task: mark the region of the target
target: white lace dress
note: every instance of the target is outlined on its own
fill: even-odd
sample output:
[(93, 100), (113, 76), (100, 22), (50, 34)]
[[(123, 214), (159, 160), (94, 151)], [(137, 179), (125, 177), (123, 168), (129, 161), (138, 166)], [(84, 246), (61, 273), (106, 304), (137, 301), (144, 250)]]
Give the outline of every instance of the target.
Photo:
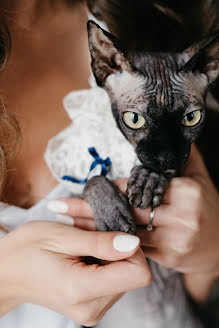
[[(117, 127), (111, 112), (110, 102), (107, 93), (102, 89), (94, 85), (91, 89), (76, 91), (70, 93), (63, 99), (64, 107), (73, 123), (60, 133), (49, 141), (45, 156), (46, 161), (53, 175), (61, 184), (64, 184), (74, 193), (82, 194), (83, 185), (61, 180), (66, 175), (82, 180), (87, 176), (94, 158), (89, 154), (88, 149), (94, 147), (102, 159), (109, 157), (112, 163), (107, 176), (111, 180), (121, 177), (128, 177), (133, 166), (139, 162), (133, 148)], [(102, 168), (98, 166), (90, 173), (89, 177), (100, 174)]]
[[(45, 159), (53, 175), (57, 179), (58, 183), (54, 190), (37, 204), (27, 210), (14, 206), (10, 206), (4, 203), (0, 203), (0, 225), (9, 231), (26, 222), (33, 220), (55, 220), (55, 215), (46, 208), (48, 200), (64, 197), (71, 197), (81, 195), (83, 185), (62, 180), (63, 176), (67, 175), (82, 180), (87, 177), (93, 158), (88, 152), (88, 148), (95, 147), (101, 158), (110, 157), (112, 164), (107, 176), (111, 179), (129, 176), (131, 168), (138, 163), (134, 150), (117, 128), (112, 116), (108, 94), (102, 89), (94, 85), (91, 89), (71, 92), (64, 99), (64, 107), (73, 122), (61, 132), (49, 141), (45, 154)], [(165, 328), (169, 327), (180, 328), (202, 327), (191, 314), (186, 316), (190, 319), (185, 321), (184, 312), (190, 313), (185, 297), (177, 298), (178, 293), (183, 291), (180, 276), (170, 269), (162, 272), (163, 279), (149, 287), (129, 292), (117, 303), (112, 307), (97, 326), (101, 328), (131, 328), (135, 327), (144, 328)], [(29, 304), (23, 304), (1, 318), (0, 323), (0, 328), (76, 328), (78, 325), (62, 315), (37, 305)], [(101, 167), (97, 166), (89, 175), (100, 174)], [(151, 264), (152, 269), (155, 277), (160, 275), (159, 270)], [(2, 237), (5, 232), (1, 232)]]

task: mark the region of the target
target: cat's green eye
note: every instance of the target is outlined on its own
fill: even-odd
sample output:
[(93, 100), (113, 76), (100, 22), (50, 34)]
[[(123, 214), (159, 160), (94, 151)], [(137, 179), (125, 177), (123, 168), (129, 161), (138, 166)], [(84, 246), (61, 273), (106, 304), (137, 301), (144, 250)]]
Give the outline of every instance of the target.
[(133, 129), (140, 129), (145, 123), (146, 122), (143, 116), (137, 113), (133, 112), (125, 112), (123, 116), (123, 120), (126, 125), (130, 128)]
[(201, 117), (201, 112), (198, 110), (194, 110), (196, 111), (193, 111), (184, 116), (183, 121), (182, 119), (182, 124), (185, 126), (190, 127), (195, 125), (200, 121)]

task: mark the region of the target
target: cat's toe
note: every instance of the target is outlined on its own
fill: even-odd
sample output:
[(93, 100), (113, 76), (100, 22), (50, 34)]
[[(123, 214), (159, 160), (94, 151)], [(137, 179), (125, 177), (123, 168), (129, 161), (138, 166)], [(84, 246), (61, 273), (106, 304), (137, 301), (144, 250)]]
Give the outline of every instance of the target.
[(129, 201), (129, 202), (134, 208), (140, 207), (142, 201), (144, 186), (146, 181), (147, 181), (149, 174), (149, 170), (144, 167), (141, 165), (134, 167), (131, 172), (131, 176), (129, 180), (127, 190), (127, 194)]
[(136, 208), (140, 206), (142, 199), (142, 189), (138, 188), (137, 190), (133, 190), (132, 193), (129, 193), (129, 202), (132, 206)]
[(163, 195), (157, 195), (153, 197), (153, 202), (152, 200), (153, 207), (158, 207), (161, 203), (163, 199)]
[(120, 228), (119, 230), (123, 232), (134, 234), (136, 233), (136, 228), (134, 224), (131, 224), (126, 221), (122, 219), (119, 223), (120, 223)]
[(136, 233), (136, 229), (133, 218), (130, 219), (130, 213), (126, 213), (126, 211), (117, 208), (114, 212), (114, 216), (108, 219), (105, 217), (104, 221), (105, 219), (104, 225), (108, 228), (105, 230), (110, 231), (120, 231), (128, 233), (135, 234)]
[(121, 205), (121, 202), (117, 208), (117, 217), (115, 221), (114, 228), (113, 230), (122, 231), (128, 233), (134, 234), (136, 233), (136, 229), (133, 217), (130, 211), (129, 207)]
[(143, 192), (142, 200), (140, 206), (141, 209), (145, 209), (151, 205), (154, 194), (154, 191), (157, 185), (159, 178), (159, 174), (152, 172), (149, 177), (145, 184), (145, 186)]
[(160, 175), (158, 184), (154, 190), (153, 199), (152, 203), (153, 207), (158, 207), (161, 203), (163, 199), (168, 185), (169, 179), (163, 175)]
[(176, 171), (174, 170), (167, 174), (162, 173), (158, 172), (154, 172), (140, 165), (133, 168), (128, 184), (127, 193), (130, 204), (134, 207), (138, 207), (142, 209), (145, 209), (152, 205), (154, 208), (160, 205), (162, 201), (167, 188), (168, 183), (173, 176), (175, 175)]

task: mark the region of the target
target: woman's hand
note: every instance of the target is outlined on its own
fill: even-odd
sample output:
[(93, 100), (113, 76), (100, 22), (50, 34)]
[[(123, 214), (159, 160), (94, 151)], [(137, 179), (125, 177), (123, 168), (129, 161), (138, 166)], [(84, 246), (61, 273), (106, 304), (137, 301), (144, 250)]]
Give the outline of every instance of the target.
[(197, 302), (201, 303), (205, 302), (209, 294), (210, 289), (215, 281), (219, 276), (219, 195), (212, 183), (202, 159), (196, 147), (192, 146), (191, 154), (188, 161), (182, 171), (182, 177), (173, 179), (170, 184), (164, 199), (164, 204), (155, 210), (155, 217), (153, 223), (157, 228), (151, 232), (146, 231), (141, 225), (147, 223), (151, 208), (143, 214), (140, 210), (135, 211), (138, 225), (137, 233), (141, 240), (142, 247), (146, 256), (163, 265), (184, 273), (184, 279), (185, 285), (189, 293)]
[(183, 170), (183, 177), (179, 178), (175, 178), (171, 181), (164, 199), (164, 203), (160, 207), (155, 209), (155, 217), (153, 223), (156, 228), (153, 232), (146, 231), (143, 225), (147, 223), (151, 209), (146, 211), (135, 210), (136, 218), (138, 226), (138, 235), (140, 236), (145, 254), (154, 260), (166, 266), (171, 267), (183, 273), (209, 273), (217, 275), (219, 272), (219, 240), (218, 236), (219, 230), (219, 196), (210, 179), (207, 172), (200, 155), (193, 145), (189, 160)]
[[(63, 314), (75, 321), (87, 326), (93, 325), (102, 318), (104, 314), (121, 296), (126, 291), (144, 286), (150, 283), (151, 276), (142, 251), (139, 247), (139, 238), (128, 234), (117, 232), (95, 232), (85, 231), (62, 224), (50, 222), (39, 222), (35, 221), (24, 225), (9, 233), (0, 240), (0, 256), (1, 260), (0, 281), (0, 313), (4, 314), (21, 303), (28, 302), (41, 305)], [(93, 264), (87, 265), (83, 260), (85, 256), (89, 256), (108, 261), (103, 265)]]
[[(149, 222), (150, 208), (145, 211), (138, 209), (134, 210), (137, 227), (137, 234), (140, 238), (143, 251), (146, 256), (163, 265), (184, 273), (186, 286), (194, 298), (200, 301), (205, 299), (212, 284), (219, 273), (219, 196), (210, 179), (202, 159), (195, 146), (192, 146), (190, 157), (184, 168), (182, 173), (183, 177), (173, 179), (170, 183), (164, 199), (164, 203), (159, 207), (155, 209), (155, 216), (153, 223), (155, 229), (150, 232), (146, 230), (145, 225)], [(67, 213), (75, 217), (75, 224), (86, 229), (93, 229), (92, 213), (88, 204), (81, 200), (80, 206), (75, 206), (75, 200), (68, 200), (70, 211)], [(127, 183), (127, 179), (120, 179), (115, 182), (120, 189), (125, 192)], [(86, 217), (86, 219), (79, 218), (76, 216)]]

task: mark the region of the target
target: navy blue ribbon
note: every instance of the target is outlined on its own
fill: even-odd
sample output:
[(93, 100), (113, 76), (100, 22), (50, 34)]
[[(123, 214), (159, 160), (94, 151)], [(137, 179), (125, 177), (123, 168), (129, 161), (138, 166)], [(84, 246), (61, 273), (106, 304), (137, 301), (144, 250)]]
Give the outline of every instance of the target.
[(85, 184), (87, 181), (89, 177), (90, 172), (98, 165), (100, 165), (102, 166), (101, 173), (102, 176), (106, 176), (107, 172), (108, 172), (108, 168), (111, 164), (110, 158), (108, 156), (105, 160), (101, 158), (94, 147), (90, 147), (92, 148), (88, 148), (89, 153), (91, 154), (94, 159), (94, 160), (91, 165), (90, 168), (87, 178), (83, 179), (85, 180), (80, 180), (73, 177), (69, 176), (66, 175), (61, 178), (64, 180), (66, 180), (75, 183), (81, 184)]

